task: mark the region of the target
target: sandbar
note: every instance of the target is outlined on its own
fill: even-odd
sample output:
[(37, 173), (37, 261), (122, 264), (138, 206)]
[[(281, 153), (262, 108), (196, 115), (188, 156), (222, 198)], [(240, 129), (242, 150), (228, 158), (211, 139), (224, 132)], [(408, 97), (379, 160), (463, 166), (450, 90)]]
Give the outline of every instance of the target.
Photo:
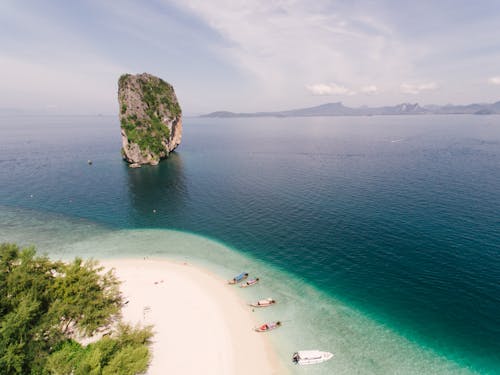
[(153, 325), (155, 334), (151, 348), (152, 358), (147, 374), (212, 374), (216, 375), (251, 374), (282, 374), (287, 372), (278, 359), (265, 333), (257, 333), (252, 330), (258, 323), (247, 304), (226, 281), (205, 269), (188, 263), (159, 259), (104, 259), (99, 262), (107, 269), (114, 268), (115, 273), (122, 283), (120, 288), (126, 302), (122, 311), (124, 321), (134, 324)]

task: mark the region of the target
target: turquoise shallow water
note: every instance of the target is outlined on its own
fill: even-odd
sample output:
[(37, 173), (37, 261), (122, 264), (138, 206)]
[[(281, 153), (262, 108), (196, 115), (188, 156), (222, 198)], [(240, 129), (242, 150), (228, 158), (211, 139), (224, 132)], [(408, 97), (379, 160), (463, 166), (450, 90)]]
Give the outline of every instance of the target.
[(497, 117), (451, 116), (295, 119), (251, 119), (224, 121), (186, 118), (183, 145), (169, 161), (156, 168), (128, 169), (119, 159), (119, 131), (115, 118), (0, 118), (0, 239), (36, 244), (55, 256), (80, 254), (86, 256), (144, 255), (188, 257), (226, 276), (247, 267), (258, 271), (267, 282), (248, 293), (271, 293), (284, 302), (271, 312), (290, 319), (291, 323), (271, 336), (284, 359), (299, 346), (330, 348), (338, 356), (328, 364), (305, 370), (314, 373), (396, 373), (497, 372), (499, 368), (500, 294), (500, 221), (500, 130)]
[[(284, 327), (269, 335), (280, 359), (291, 373), (324, 374), (334, 374), (370, 373), (377, 374), (400, 373), (411, 374), (434, 373), (467, 374), (472, 372), (402, 337), (386, 326), (367, 318), (351, 307), (309, 285), (306, 281), (239, 252), (213, 240), (189, 233), (162, 229), (132, 229), (118, 230), (97, 226), (82, 220), (74, 220), (64, 217), (2, 207), (1, 211), (3, 217), (0, 235), (13, 241), (37, 243), (40, 251), (49, 253), (53, 258), (70, 259), (76, 256), (99, 258), (137, 258), (139, 263), (143, 257), (176, 259), (196, 264), (228, 278), (241, 270), (246, 270), (260, 277), (261, 283), (254, 287), (242, 290), (235, 288), (241, 298), (250, 302), (271, 296), (278, 301), (276, 307), (265, 309), (253, 309), (258, 321), (282, 320)], [(335, 353), (335, 359), (318, 367), (299, 368), (291, 363), (291, 354), (299, 348), (321, 348)]]

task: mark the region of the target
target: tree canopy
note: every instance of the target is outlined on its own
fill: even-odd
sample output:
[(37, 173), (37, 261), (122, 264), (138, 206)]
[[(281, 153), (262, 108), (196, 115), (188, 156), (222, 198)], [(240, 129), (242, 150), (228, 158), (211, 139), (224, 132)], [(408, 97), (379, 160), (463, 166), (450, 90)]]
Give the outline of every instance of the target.
[[(119, 289), (119, 282), (112, 271), (105, 272), (95, 261), (84, 261), (78, 258), (69, 263), (51, 260), (47, 257), (37, 255), (34, 248), (20, 249), (16, 244), (0, 244), (0, 372), (7, 375), (14, 374), (139, 374), (147, 369), (150, 357), (148, 346), (152, 335), (151, 327), (131, 327), (120, 322), (120, 313), (123, 302)], [(106, 328), (109, 334), (87, 346), (82, 345), (75, 340), (76, 337), (89, 337)]]

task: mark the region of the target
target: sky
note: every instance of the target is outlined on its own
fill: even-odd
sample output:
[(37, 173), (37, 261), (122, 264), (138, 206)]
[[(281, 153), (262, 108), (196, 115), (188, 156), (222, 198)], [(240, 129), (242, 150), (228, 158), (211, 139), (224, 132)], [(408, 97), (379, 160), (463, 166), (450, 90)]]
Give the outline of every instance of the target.
[(500, 100), (500, 0), (426, 0), (416, 1), (394, 0), (146, 0), (140, 1), (84, 0), (0, 0), (0, 108), (66, 114), (117, 114), (117, 80), (121, 74), (146, 72), (159, 76), (173, 85), (185, 114), (194, 115), (219, 110), (242, 112), (279, 110), (312, 106), (330, 102), (341, 102), (349, 106), (391, 105), (405, 102), (431, 104), (494, 102)]

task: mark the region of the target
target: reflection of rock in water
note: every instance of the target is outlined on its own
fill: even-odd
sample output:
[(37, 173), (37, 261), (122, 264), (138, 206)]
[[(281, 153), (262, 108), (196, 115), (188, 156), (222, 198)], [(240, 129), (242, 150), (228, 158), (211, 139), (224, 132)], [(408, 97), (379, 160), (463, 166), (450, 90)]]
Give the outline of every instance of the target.
[(178, 227), (179, 220), (185, 201), (185, 195), (187, 194), (182, 159), (180, 155), (174, 152), (170, 155), (168, 160), (154, 167), (144, 166), (142, 168), (132, 169), (126, 167), (126, 172), (128, 176), (128, 187), (132, 210), (130, 213), (131, 221), (135, 226), (158, 227)]

